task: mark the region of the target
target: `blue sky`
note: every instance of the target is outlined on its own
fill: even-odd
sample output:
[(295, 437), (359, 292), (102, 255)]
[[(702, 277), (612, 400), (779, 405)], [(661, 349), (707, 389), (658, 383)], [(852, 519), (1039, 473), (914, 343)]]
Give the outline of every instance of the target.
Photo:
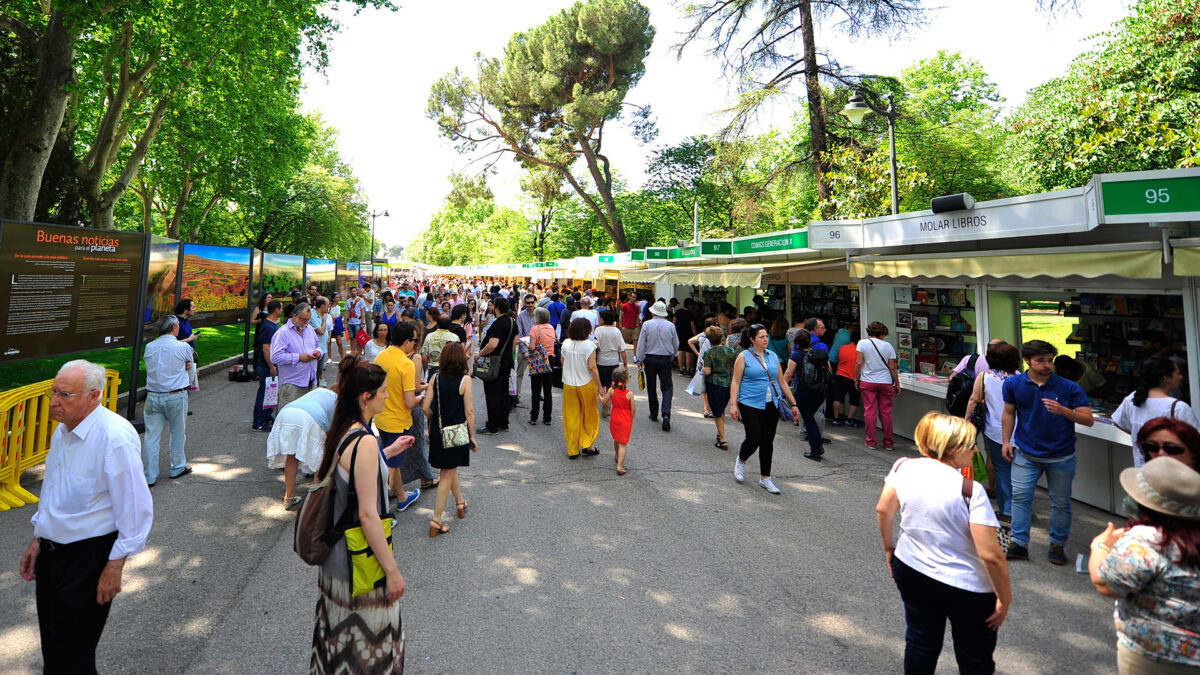
[[(320, 113), (340, 131), (339, 148), (344, 159), (352, 165), (375, 210), (389, 210), (390, 218), (377, 218), (377, 237), (388, 244), (406, 243), (428, 224), (449, 189), (447, 177), (452, 171), (470, 171), (469, 158), (459, 156), (423, 113), (431, 84), (456, 66), (472, 73), (475, 52), (498, 57), (512, 33), (540, 25), (550, 15), (572, 3), (562, 0), (522, 0), (518, 2), (463, 0), (454, 3), (412, 2), (394, 13), (368, 10), (356, 16), (348, 10), (340, 14), (345, 28), (334, 38), (327, 74), (306, 73), (305, 108)], [(1074, 56), (1095, 46), (1084, 39), (1105, 29), (1128, 12), (1125, 0), (1082, 0), (1083, 13), (1049, 17), (1037, 11), (1037, 0), (982, 2), (975, 0), (943, 0), (922, 30), (892, 38), (853, 41), (833, 31), (819, 31), (818, 45), (843, 64), (864, 73), (890, 75), (945, 48), (980, 62), (997, 84), (1009, 108), (1022, 102), (1028, 90), (1064, 72)], [(607, 129), (605, 151), (630, 188), (640, 187), (648, 154), (655, 148), (718, 129), (722, 120), (717, 112), (729, 105), (735, 88), (722, 75), (719, 62), (705, 54), (703, 46), (691, 46), (678, 61), (671, 48), (688, 24), (669, 1), (645, 0), (657, 31), (644, 78), (626, 100), (652, 106), (661, 134), (651, 146), (641, 146), (619, 127)], [(489, 181), (500, 202), (521, 209), (518, 169), (505, 158)], [(787, 126), (804, 93), (798, 88), (793, 98), (767, 110), (759, 121), (760, 129)]]
[(213, 260), (217, 260), (230, 263), (246, 265), (250, 265), (250, 249), (235, 248), (220, 246), (186, 243), (184, 250), (185, 255), (194, 255)]

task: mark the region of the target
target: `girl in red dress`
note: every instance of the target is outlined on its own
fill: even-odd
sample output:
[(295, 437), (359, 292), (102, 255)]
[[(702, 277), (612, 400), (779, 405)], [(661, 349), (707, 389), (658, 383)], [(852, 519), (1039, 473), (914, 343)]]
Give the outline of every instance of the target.
[(610, 433), (613, 439), (617, 465), (616, 469), (617, 475), (624, 475), (628, 471), (623, 467), (628, 443), (630, 438), (635, 411), (635, 394), (627, 388), (629, 373), (625, 367), (621, 367), (613, 372), (612, 377), (613, 387), (606, 390), (601, 397), (601, 403), (606, 405), (612, 402), (612, 410), (610, 418)]

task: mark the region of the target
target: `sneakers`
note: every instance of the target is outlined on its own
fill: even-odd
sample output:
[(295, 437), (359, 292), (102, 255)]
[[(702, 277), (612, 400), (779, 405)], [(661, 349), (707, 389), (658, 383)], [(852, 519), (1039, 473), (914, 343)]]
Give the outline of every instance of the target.
[(767, 477), (760, 480), (759, 485), (770, 493), (773, 494), (780, 494), (780, 490), (776, 487), (771, 478), (772, 477)]
[(745, 474), (745, 464), (740, 459), (735, 462), (734, 474), (736, 481), (740, 483), (744, 482)]
[(1065, 565), (1067, 562), (1067, 558), (1063, 547), (1058, 545), (1051, 545), (1049, 548), (1048, 559), (1051, 564), (1058, 565)]
[(831, 425), (834, 427), (842, 427), (844, 422), (840, 419), (833, 419), (835, 420), (831, 420)]
[(670, 421), (669, 417), (664, 416), (662, 419), (662, 431), (669, 432), (671, 428)]
[(481, 426), (476, 429), (476, 435), (494, 435), (499, 433), (498, 429), (497, 431), (490, 430), (485, 426)]
[(406, 491), (406, 498), (401, 502), (396, 505), (396, 512), (403, 512), (409, 508), (418, 498), (420, 495), (420, 488)]
[[(1006, 554), (1006, 559), (1011, 560), (1028, 560), (1029, 554), (1027, 548), (1014, 542), (1010, 546)], [(1062, 550), (1060, 546), (1059, 548), (1060, 552)]]

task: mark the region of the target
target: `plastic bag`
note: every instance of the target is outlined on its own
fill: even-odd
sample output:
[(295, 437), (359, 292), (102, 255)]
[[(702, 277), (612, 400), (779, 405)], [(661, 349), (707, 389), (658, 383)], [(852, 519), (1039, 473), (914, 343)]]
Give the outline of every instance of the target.
[(693, 377), (685, 391), (690, 395), (697, 396), (705, 393), (705, 377), (702, 371), (698, 368), (696, 373)]
[(279, 386), (278, 376), (266, 378), (265, 383), (263, 402), (263, 409), (274, 408), (278, 405)]
[(190, 362), (188, 365), (189, 384), (187, 388), (190, 391), (199, 391), (198, 380), (197, 367), (195, 362)]

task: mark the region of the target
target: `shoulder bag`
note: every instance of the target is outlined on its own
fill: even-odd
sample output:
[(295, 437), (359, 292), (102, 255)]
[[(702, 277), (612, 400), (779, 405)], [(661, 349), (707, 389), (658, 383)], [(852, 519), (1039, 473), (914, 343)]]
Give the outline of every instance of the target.
[(477, 358), (472, 375), (484, 382), (490, 382), (498, 378), (503, 358), (503, 354), (502, 350), (506, 348), (512, 348), (505, 345), (511, 345), (515, 321), (509, 332), (505, 341), (498, 344), (496, 350), (487, 356)]
[(747, 350), (762, 366), (767, 375), (769, 383), (771, 387), (778, 414), (781, 421), (792, 422), (795, 418), (790, 406), (786, 405), (772, 375), (762, 359), (757, 354), (753, 348)]
[(531, 346), (527, 348), (526, 355), (530, 371), (534, 375), (542, 375), (552, 373), (552, 367), (547, 352), (540, 339), (534, 337), (534, 329), (540, 337), (541, 325), (535, 325), (531, 331), (530, 336)]
[[(347, 522), (344, 532), (349, 562), (350, 579), (353, 597), (366, 594), (386, 584), (386, 574), (374, 554), (358, 516), (358, 499), (355, 484), (354, 467), (357, 451), (357, 443), (353, 450), (349, 473), (347, 505), (342, 520)], [(387, 488), (379, 475), (377, 505), (380, 511), (379, 515), (389, 554), (393, 553), (392, 534), (393, 519), (386, 511), (386, 500), (382, 499)]]
[(867, 338), (877, 353), (880, 357), (885, 369), (887, 370), (894, 386), (898, 385), (892, 371), (887, 359), (882, 356), (882, 354), (877, 345), (874, 338)]
[(974, 425), (978, 432), (983, 432), (986, 426), (987, 410), (987, 405), (985, 397), (985, 380), (987, 373), (982, 377), (977, 378), (976, 388), (976, 403), (968, 420)]
[(440, 385), (438, 381), (439, 375), (434, 375), (434, 385), (435, 399), (438, 406), (438, 424), (443, 448), (446, 449), (470, 445), (470, 434), (468, 424), (465, 422), (448, 426), (442, 424), (442, 405), (440, 401)]
[[(323, 480), (308, 489), (297, 512), (294, 528), (294, 550), (304, 562), (310, 565), (320, 565), (327, 559), (333, 547), (342, 536), (345, 528), (349, 521), (345, 514), (337, 523), (333, 523), (333, 510), (334, 474), (337, 462), (345, 448), (352, 442), (355, 443), (369, 432), (360, 430), (355, 433), (349, 434), (340, 446), (329, 473)], [(353, 482), (350, 489), (353, 493)]]

